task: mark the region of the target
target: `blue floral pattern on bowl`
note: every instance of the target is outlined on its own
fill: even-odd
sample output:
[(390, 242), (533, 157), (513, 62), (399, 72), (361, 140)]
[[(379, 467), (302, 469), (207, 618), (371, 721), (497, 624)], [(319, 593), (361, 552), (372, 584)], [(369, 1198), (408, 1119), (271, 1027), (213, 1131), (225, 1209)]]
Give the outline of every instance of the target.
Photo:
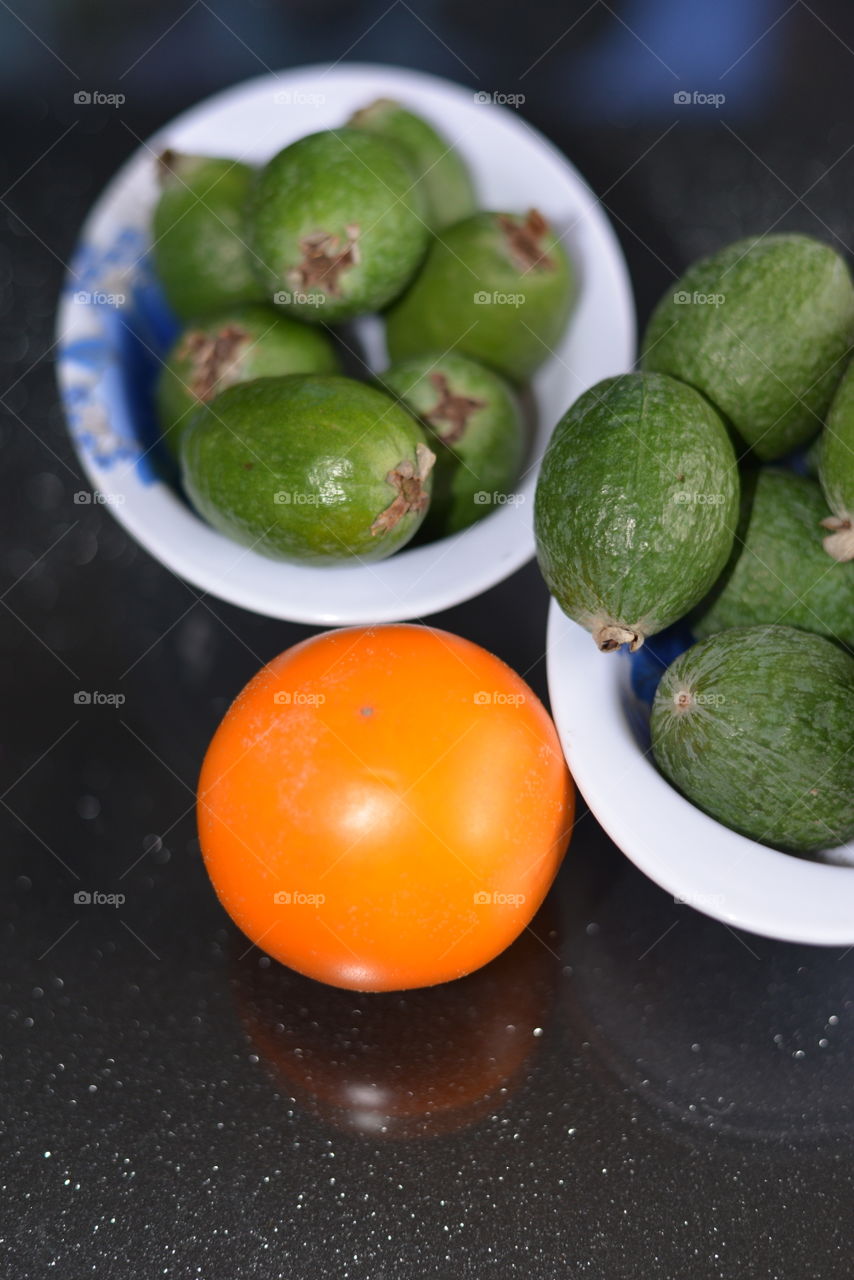
[(63, 303), (71, 306), (71, 321), (59, 343), (58, 366), (63, 400), (72, 435), (81, 451), (101, 470), (123, 462), (131, 462), (143, 484), (158, 480), (159, 437), (154, 408), (154, 390), (158, 369), (179, 329), (152, 270), (147, 231), (125, 225), (105, 244), (84, 240), (76, 251), (63, 289)]

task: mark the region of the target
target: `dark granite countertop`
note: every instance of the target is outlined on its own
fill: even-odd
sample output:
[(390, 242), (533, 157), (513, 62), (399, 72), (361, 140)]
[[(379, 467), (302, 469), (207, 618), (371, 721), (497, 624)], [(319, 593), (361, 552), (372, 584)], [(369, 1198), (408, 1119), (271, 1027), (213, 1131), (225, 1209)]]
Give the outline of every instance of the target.
[[(191, 796), (203, 750), (226, 705), (258, 665), (310, 631), (249, 615), (190, 589), (142, 552), (100, 506), (74, 504), (82, 474), (64, 431), (51, 362), (56, 292), (85, 209), (140, 137), (210, 92), (266, 69), (345, 57), (405, 64), (527, 99), (520, 109), (577, 163), (612, 215), (634, 278), (640, 321), (688, 259), (740, 235), (774, 226), (818, 233), (851, 255), (854, 196), (854, 10), (842, 0), (652, 0), (511, 4), (234, 0), (109, 5), (83, 0), (0, 5), (0, 430), (2, 441), (0, 819), (3, 825), (0, 1254), (9, 1280), (155, 1277), (419, 1280), (434, 1277), (830, 1278), (851, 1276), (854, 955), (742, 936), (674, 901), (648, 881), (583, 816), (556, 886), (531, 933), (487, 970), (441, 990), (375, 997), (332, 991), (291, 974), (252, 949), (216, 904), (197, 851)], [(494, 649), (545, 695), (545, 589), (532, 565), (484, 596), (431, 620)], [(80, 884), (126, 895), (122, 907), (74, 905)], [(77, 688), (122, 691), (123, 706), (74, 705)], [(80, 90), (125, 94), (120, 108), (74, 103)]]

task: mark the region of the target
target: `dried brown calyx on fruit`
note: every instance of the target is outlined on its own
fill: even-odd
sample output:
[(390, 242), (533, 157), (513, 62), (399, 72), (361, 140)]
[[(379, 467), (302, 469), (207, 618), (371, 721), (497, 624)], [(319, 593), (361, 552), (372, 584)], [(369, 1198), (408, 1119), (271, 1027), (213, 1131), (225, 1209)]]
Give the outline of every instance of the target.
[(354, 112), (347, 122), (348, 126), (357, 128), (372, 120), (374, 116), (381, 115), (385, 110), (399, 108), (399, 103), (392, 99), (381, 97)]
[(294, 288), (305, 290), (319, 287), (332, 296), (341, 297), (341, 278), (344, 272), (358, 263), (360, 259), (359, 242), (360, 229), (357, 224), (348, 224), (343, 239), (337, 234), (319, 231), (300, 239), (300, 248), (303, 258), (289, 275)]
[(215, 334), (202, 331), (191, 331), (186, 334), (178, 353), (179, 358), (190, 360), (191, 371), (188, 386), (193, 395), (204, 403), (240, 378), (239, 361), (248, 340), (248, 334), (237, 325), (228, 325)]
[(822, 527), (830, 531), (827, 537), (823, 538), (823, 546), (828, 555), (838, 562), (842, 563), (854, 560), (854, 526), (851, 519), (846, 517), (831, 516), (821, 521)]
[(619, 624), (607, 624), (600, 627), (593, 633), (593, 637), (601, 652), (612, 652), (618, 649), (624, 644), (628, 645), (630, 652), (635, 652), (643, 645), (645, 636), (642, 631), (623, 626)]
[(439, 398), (435, 406), (422, 414), (425, 420), (434, 427), (439, 438), (448, 446), (458, 442), (464, 434), (470, 418), (478, 410), (486, 407), (486, 401), (478, 398), (456, 394), (451, 389), (446, 375), (438, 371), (430, 373), (430, 382), (436, 388)]
[(534, 269), (545, 270), (554, 270), (555, 263), (544, 247), (543, 240), (550, 230), (549, 224), (538, 210), (531, 208), (522, 222), (506, 214), (497, 215), (498, 225), (503, 234), (510, 257), (516, 267), (524, 273)]
[(205, 157), (188, 154), (168, 148), (157, 154), (157, 178), (161, 188), (171, 181), (183, 186), (192, 177), (193, 171), (205, 162)]
[(416, 460), (414, 464), (409, 458), (403, 460), (387, 474), (386, 479), (395, 491), (395, 497), (388, 507), (377, 516), (371, 527), (371, 534), (375, 536), (392, 530), (408, 512), (422, 512), (429, 502), (429, 495), (425, 483), (435, 462), (435, 455), (424, 443), (417, 443), (416, 448)]
[(157, 176), (161, 185), (170, 177), (175, 174), (175, 165), (178, 158), (178, 153), (171, 149), (166, 149), (157, 156)]

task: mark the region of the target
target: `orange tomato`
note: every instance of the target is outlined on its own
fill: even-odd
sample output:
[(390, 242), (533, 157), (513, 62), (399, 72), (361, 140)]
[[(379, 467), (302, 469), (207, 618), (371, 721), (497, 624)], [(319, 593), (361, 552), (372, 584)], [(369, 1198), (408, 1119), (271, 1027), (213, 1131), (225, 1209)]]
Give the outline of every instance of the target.
[(540, 702), (521, 678), (492, 654), (465, 639), (427, 626), (395, 625), (337, 630), (311, 638), (286, 651), (262, 669), (234, 701), (210, 743), (200, 777), (198, 807), (200, 840), (207, 869), (221, 902), (240, 928), (265, 951), (301, 973), (340, 987), (379, 991), (431, 985), (470, 973), (505, 949), (531, 920), (553, 880), (570, 838), (575, 793), (553, 724)]

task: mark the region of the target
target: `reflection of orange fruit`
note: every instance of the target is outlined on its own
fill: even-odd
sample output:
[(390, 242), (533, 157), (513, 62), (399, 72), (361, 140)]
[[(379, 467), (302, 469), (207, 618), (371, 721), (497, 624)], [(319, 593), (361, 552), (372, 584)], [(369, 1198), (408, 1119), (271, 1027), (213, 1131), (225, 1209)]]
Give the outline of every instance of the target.
[(300, 1100), (311, 1112), (339, 1127), (388, 1138), (428, 1137), (460, 1130), (507, 1101), (542, 1042), (538, 1033), (551, 1023), (560, 962), (556, 949), (560, 944), (549, 908), (550, 898), (527, 930), (493, 962), (457, 982), (404, 993), (352, 993), (314, 982), (279, 966), (259, 967), (256, 959), (243, 955), (234, 964), (234, 990), (239, 1012), (257, 1053), (286, 1092)]
[(387, 990), (429, 985), (467, 974), (501, 952), (531, 919), (553, 879), (569, 839), (575, 796), (553, 724), (529, 687), (501, 661), (469, 641), (432, 628), (397, 625), (332, 631), (300, 643), (263, 668), (237, 698), (212, 739), (200, 778), (198, 814), (201, 844), (207, 868), (221, 902), (246, 934), (276, 958), (305, 974), (340, 987)]

